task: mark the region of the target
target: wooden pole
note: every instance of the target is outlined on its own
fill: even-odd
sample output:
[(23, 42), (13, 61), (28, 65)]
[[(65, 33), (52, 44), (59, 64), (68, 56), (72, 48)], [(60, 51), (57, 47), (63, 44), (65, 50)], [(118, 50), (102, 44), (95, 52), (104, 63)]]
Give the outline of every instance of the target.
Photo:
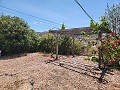
[(0, 49), (0, 55), (1, 57), (1, 52), (2, 52)]
[(75, 39), (72, 35), (73, 42), (72, 43), (72, 53), (73, 57), (75, 57), (74, 53), (75, 49)]
[[(101, 61), (102, 57), (101, 50), (99, 50), (98, 55), (98, 60), (99, 58), (98, 64), (98, 66), (101, 70), (101, 63), (102, 59)], [(98, 39), (99, 41), (98, 42), (100, 46), (101, 44), (102, 35), (101, 31), (98, 33)]]
[(55, 60), (58, 60), (58, 53), (59, 49), (58, 51), (58, 45), (60, 36), (57, 34), (59, 33), (55, 34), (56, 42), (57, 42), (56, 45), (56, 56)]
[(56, 49), (56, 60), (58, 60), (58, 38), (57, 36), (57, 40)]

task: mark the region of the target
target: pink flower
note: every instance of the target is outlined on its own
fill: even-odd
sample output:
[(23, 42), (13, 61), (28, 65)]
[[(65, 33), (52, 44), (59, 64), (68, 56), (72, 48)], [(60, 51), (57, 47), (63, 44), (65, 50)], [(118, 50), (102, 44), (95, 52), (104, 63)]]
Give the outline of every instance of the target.
[(113, 59), (110, 61), (113, 63), (116, 61)]
[(112, 61), (113, 60), (108, 60), (108, 63), (111, 63)]

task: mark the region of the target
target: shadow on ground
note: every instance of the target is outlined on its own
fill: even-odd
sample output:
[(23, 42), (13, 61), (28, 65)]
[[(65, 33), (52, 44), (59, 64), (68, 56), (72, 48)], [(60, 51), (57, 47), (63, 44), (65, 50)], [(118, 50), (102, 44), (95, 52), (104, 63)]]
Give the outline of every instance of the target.
[(23, 54), (16, 55), (4, 56), (0, 56), (0, 60), (5, 60), (17, 58), (25, 56), (27, 56), (27, 53)]
[[(101, 74), (101, 70), (97, 67), (88, 65), (80, 64), (82, 65), (72, 65), (69, 63), (67, 63), (63, 61), (62, 62), (59, 60), (50, 60), (46, 62), (46, 64), (50, 63), (51, 64), (62, 67), (63, 68), (67, 69), (71, 71), (76, 72), (80, 74), (86, 75), (95, 79), (100, 83), (106, 84), (107, 83), (109, 82), (103, 78), (101, 82), (99, 79)], [(108, 75), (115, 75), (111, 73), (113, 72), (111, 71), (107, 71), (106, 74), (106, 75), (110, 74)]]

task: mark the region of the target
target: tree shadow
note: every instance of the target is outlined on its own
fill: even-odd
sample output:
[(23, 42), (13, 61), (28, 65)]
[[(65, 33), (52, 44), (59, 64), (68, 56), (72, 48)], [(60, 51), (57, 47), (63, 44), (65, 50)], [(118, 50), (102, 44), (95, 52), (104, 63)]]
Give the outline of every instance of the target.
[(25, 56), (27, 56), (27, 53), (23, 54), (20, 54), (7, 56), (0, 56), (0, 60), (5, 60), (17, 58)]
[[(52, 60), (48, 62), (51, 64), (55, 64), (53, 65), (59, 66), (63, 68), (68, 69), (68, 70), (76, 72), (80, 74), (86, 75), (95, 79), (99, 82), (97, 83), (102, 83), (105, 84), (109, 82), (103, 78), (101, 79), (103, 80), (100, 80), (100, 76), (102, 72), (101, 71), (98, 67), (87, 65), (82, 64), (78, 66), (68, 64), (68, 63), (62, 61), (62, 64), (59, 60), (55, 61), (57, 60)], [(114, 75), (110, 72), (110, 71), (107, 71), (106, 74)]]

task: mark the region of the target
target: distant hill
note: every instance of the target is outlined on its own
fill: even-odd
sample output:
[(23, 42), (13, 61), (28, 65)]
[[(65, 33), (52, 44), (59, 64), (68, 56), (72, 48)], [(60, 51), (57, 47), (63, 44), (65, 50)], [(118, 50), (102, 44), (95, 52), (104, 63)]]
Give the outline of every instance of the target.
[(40, 35), (40, 36), (50, 33), (47, 31), (43, 31), (45, 32), (38, 32), (36, 33)]

